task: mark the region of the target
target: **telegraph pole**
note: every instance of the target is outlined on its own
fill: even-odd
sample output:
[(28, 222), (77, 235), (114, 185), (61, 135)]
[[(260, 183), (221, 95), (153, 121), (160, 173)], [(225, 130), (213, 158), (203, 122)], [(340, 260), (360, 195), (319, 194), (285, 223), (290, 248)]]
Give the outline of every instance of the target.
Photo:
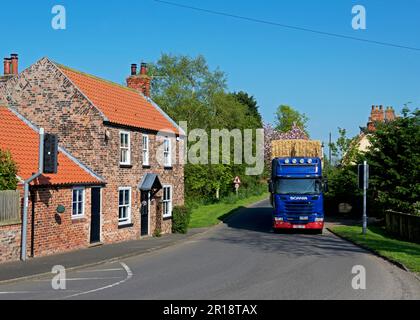
[(363, 198), (363, 235), (366, 235), (367, 233), (367, 199), (368, 179), (368, 168), (367, 161), (364, 161), (363, 168), (364, 173), (363, 176), (363, 189), (364, 193)]
[(329, 136), (329, 163), (331, 166), (332, 156), (332, 152), (331, 148), (332, 142), (332, 134), (330, 131)]

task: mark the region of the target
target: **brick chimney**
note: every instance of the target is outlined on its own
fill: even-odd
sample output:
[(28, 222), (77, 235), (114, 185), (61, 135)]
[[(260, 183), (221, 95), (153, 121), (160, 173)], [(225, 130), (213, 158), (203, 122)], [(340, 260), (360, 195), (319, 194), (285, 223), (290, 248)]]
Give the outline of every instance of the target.
[(127, 78), (127, 86), (130, 88), (140, 91), (141, 93), (147, 97), (150, 97), (151, 78), (152, 77), (148, 76), (147, 64), (145, 63), (141, 63), (140, 72), (141, 73), (137, 74), (137, 65), (132, 63), (131, 68), (131, 76)]
[(395, 112), (393, 108), (394, 107), (387, 107), (386, 111), (385, 112), (385, 121), (390, 122), (394, 121), (396, 118)]
[(0, 83), (4, 83), (5, 82), (9, 79), (16, 75), (18, 75), (18, 55), (16, 54), (11, 54), (10, 58), (6, 57), (5, 59), (4, 57), (4, 68), (3, 75), (0, 74)]
[(377, 123), (381, 123), (394, 121), (396, 118), (395, 112), (393, 108), (391, 107), (387, 107), (385, 111), (383, 106), (377, 106), (373, 105), (372, 108), (368, 123), (367, 124), (367, 131), (371, 133), (375, 132)]

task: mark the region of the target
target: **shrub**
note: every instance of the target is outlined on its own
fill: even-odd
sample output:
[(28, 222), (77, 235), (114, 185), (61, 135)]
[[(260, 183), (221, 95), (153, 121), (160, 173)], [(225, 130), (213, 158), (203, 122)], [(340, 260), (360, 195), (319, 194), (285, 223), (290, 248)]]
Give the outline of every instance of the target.
[(16, 177), (17, 173), (17, 167), (11, 156), (10, 152), (0, 150), (0, 190), (16, 190), (18, 181)]
[(154, 231), (153, 236), (154, 237), (158, 238), (162, 236), (161, 231), (161, 230), (162, 229), (158, 228)]
[(172, 230), (173, 233), (179, 233), (183, 234), (187, 233), (188, 229), (188, 226), (190, 221), (191, 211), (188, 207), (184, 206), (177, 206), (173, 208)]

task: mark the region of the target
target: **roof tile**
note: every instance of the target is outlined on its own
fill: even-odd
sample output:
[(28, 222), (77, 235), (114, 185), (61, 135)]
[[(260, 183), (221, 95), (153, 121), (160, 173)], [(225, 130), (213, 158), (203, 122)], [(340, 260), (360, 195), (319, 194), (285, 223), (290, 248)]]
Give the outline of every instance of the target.
[(108, 119), (112, 123), (157, 131), (179, 133), (179, 130), (150, 102), (136, 90), (126, 87), (77, 71), (61, 65), (57, 65), (60, 69), (78, 88)]

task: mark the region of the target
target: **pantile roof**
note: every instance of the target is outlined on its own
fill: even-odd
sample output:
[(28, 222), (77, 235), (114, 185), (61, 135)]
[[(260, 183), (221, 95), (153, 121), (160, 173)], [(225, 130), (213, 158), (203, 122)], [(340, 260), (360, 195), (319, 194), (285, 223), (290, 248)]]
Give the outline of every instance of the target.
[[(27, 179), (37, 172), (38, 166), (39, 140), (39, 133), (32, 128), (20, 117), (9, 109), (5, 107), (0, 106), (0, 149), (4, 151), (10, 151), (13, 159), (16, 163), (18, 167), (18, 176), (23, 180)], [(87, 184), (102, 184), (105, 182), (98, 176), (72, 158), (67, 152), (60, 148), (58, 156), (58, 174), (44, 174), (35, 180), (33, 184), (38, 185), (64, 185)]]
[(74, 70), (62, 65), (56, 64), (57, 66), (65, 75), (103, 114), (109, 122), (116, 124), (156, 131), (172, 132), (178, 134), (179, 130), (154, 104), (141, 94), (135, 90), (79, 71)]

